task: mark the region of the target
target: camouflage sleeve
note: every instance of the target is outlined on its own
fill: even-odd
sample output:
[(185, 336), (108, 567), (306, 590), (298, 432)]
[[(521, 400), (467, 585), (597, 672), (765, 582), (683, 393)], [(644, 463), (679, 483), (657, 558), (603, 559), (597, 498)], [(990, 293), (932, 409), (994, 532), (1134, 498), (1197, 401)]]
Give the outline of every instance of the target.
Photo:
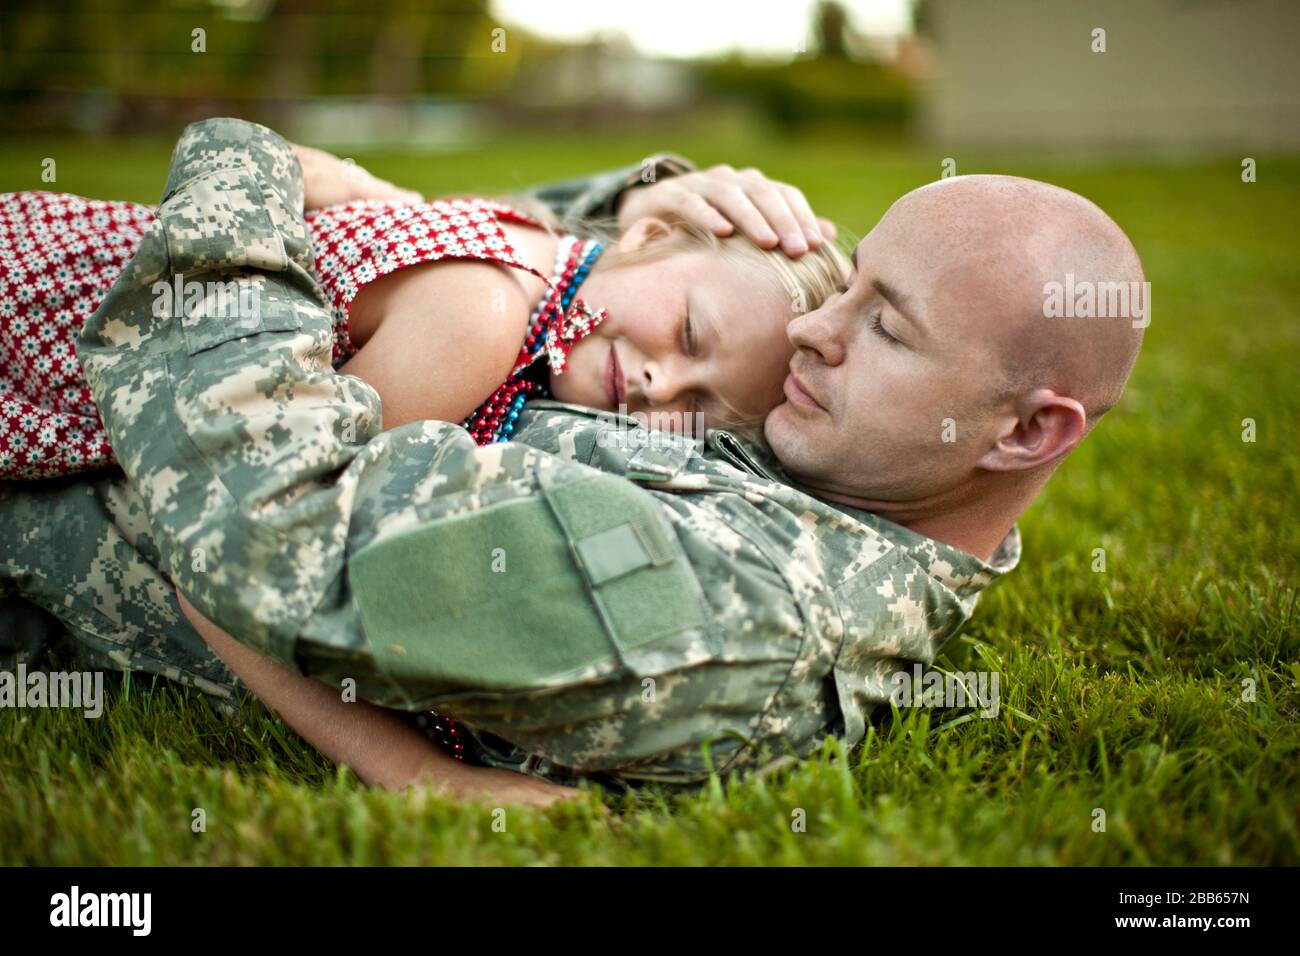
[[(268, 212), (278, 228), (302, 235), (302, 230), (294, 230), (295, 219), (303, 210), (304, 187), (301, 169), (292, 145), (265, 127), (237, 119), (216, 118), (186, 127), (174, 148), (163, 196), (164, 203), (194, 178), (221, 171), (247, 169), (253, 173), (264, 190)], [(209, 223), (213, 232), (219, 231), (221, 222)]]
[(578, 178), (533, 189), (529, 194), (547, 204), (563, 223), (570, 226), (583, 219), (603, 220), (616, 218), (619, 200), (628, 190), (669, 177), (692, 171), (696, 168), (689, 160), (671, 153), (659, 153), (648, 157), (633, 167)]
[(175, 151), (162, 204), (137, 254), (84, 328), (77, 348), (120, 464), (140, 497), (164, 566), (201, 611), (251, 645), (290, 665), (300, 623), (332, 593), (342, 568), (346, 512), (327, 476), (346, 468), (379, 429), (379, 397), (359, 379), (334, 375), (330, 366), (329, 317), (306, 265), (311, 252), (301, 206), (301, 172), (289, 144), (267, 128), (237, 120), (213, 119), (187, 127)]

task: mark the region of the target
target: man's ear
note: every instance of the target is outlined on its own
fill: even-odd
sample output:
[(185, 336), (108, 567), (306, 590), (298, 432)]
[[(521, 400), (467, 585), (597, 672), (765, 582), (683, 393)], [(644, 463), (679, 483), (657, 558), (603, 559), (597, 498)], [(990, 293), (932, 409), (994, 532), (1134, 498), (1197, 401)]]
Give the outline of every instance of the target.
[(1058, 461), (1075, 448), (1083, 438), (1087, 423), (1086, 411), (1080, 402), (1047, 389), (1037, 389), (1017, 401), (1013, 417), (1008, 416), (994, 445), (977, 462), (978, 467), (991, 471), (1025, 470)]
[(667, 236), (673, 228), (662, 219), (652, 216), (647, 216), (638, 219), (631, 224), (619, 239), (618, 247), (621, 252), (633, 252), (640, 249), (653, 240)]

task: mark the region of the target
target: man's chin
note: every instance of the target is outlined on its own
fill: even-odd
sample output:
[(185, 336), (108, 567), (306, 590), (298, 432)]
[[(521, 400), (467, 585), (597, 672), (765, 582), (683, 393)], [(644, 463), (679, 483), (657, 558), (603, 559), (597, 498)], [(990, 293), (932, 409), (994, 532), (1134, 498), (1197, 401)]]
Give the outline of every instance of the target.
[(790, 403), (787, 399), (771, 411), (764, 420), (763, 429), (764, 440), (779, 459), (783, 459), (783, 450), (792, 451), (797, 447), (797, 437), (799, 433), (800, 421), (797, 411), (790, 407)]
[(810, 415), (806, 409), (787, 400), (773, 410), (764, 422), (764, 437), (768, 446), (789, 472), (815, 473), (825, 457), (836, 445), (834, 429), (823, 415)]

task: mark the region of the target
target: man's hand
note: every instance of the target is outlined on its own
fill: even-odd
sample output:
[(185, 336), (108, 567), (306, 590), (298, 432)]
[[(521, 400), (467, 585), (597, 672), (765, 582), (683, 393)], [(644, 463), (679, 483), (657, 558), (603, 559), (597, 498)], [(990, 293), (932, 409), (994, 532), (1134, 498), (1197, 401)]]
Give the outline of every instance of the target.
[(378, 178), (353, 162), (343, 160), (319, 149), (293, 144), (293, 148), (302, 167), (305, 193), (304, 208), (308, 210), (359, 200), (382, 200), (415, 203), (421, 202), (423, 197), (418, 192), (402, 189), (387, 181)]
[[(440, 789), (446, 794), (462, 801), (492, 805), (515, 805), (545, 807), (557, 802), (584, 798), (584, 791), (579, 788), (559, 785), (531, 776), (504, 769), (472, 766), (461, 766), (450, 780), (435, 783), (435, 789)], [(600, 813), (608, 812), (603, 804), (595, 804)], [(413, 785), (418, 786), (425, 781), (416, 781)]]
[(624, 230), (641, 217), (673, 214), (721, 236), (730, 235), (736, 228), (762, 248), (774, 248), (778, 243), (788, 255), (796, 257), (828, 240), (835, 239), (836, 231), (832, 223), (814, 215), (805, 197), (795, 186), (769, 179), (755, 168), (736, 170), (724, 164), (627, 190), (618, 209), (618, 226)]

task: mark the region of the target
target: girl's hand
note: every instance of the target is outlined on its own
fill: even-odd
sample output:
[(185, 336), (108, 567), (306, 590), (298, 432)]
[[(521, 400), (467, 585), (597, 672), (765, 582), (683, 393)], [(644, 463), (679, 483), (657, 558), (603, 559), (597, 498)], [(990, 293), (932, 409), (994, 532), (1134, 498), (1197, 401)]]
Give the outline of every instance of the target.
[(779, 244), (788, 255), (796, 257), (828, 240), (835, 239), (836, 231), (833, 223), (814, 215), (805, 197), (797, 187), (770, 179), (753, 167), (739, 170), (724, 164), (704, 170), (671, 177), (627, 190), (618, 209), (618, 224), (624, 230), (641, 217), (672, 214), (721, 236), (730, 235), (736, 228), (762, 248), (772, 248)]
[(292, 144), (302, 168), (304, 181), (304, 206), (306, 210), (358, 200), (380, 200), (413, 203), (422, 202), (423, 198), (418, 192), (402, 189), (387, 181), (378, 178), (353, 162), (342, 160), (331, 154), (314, 148)]

